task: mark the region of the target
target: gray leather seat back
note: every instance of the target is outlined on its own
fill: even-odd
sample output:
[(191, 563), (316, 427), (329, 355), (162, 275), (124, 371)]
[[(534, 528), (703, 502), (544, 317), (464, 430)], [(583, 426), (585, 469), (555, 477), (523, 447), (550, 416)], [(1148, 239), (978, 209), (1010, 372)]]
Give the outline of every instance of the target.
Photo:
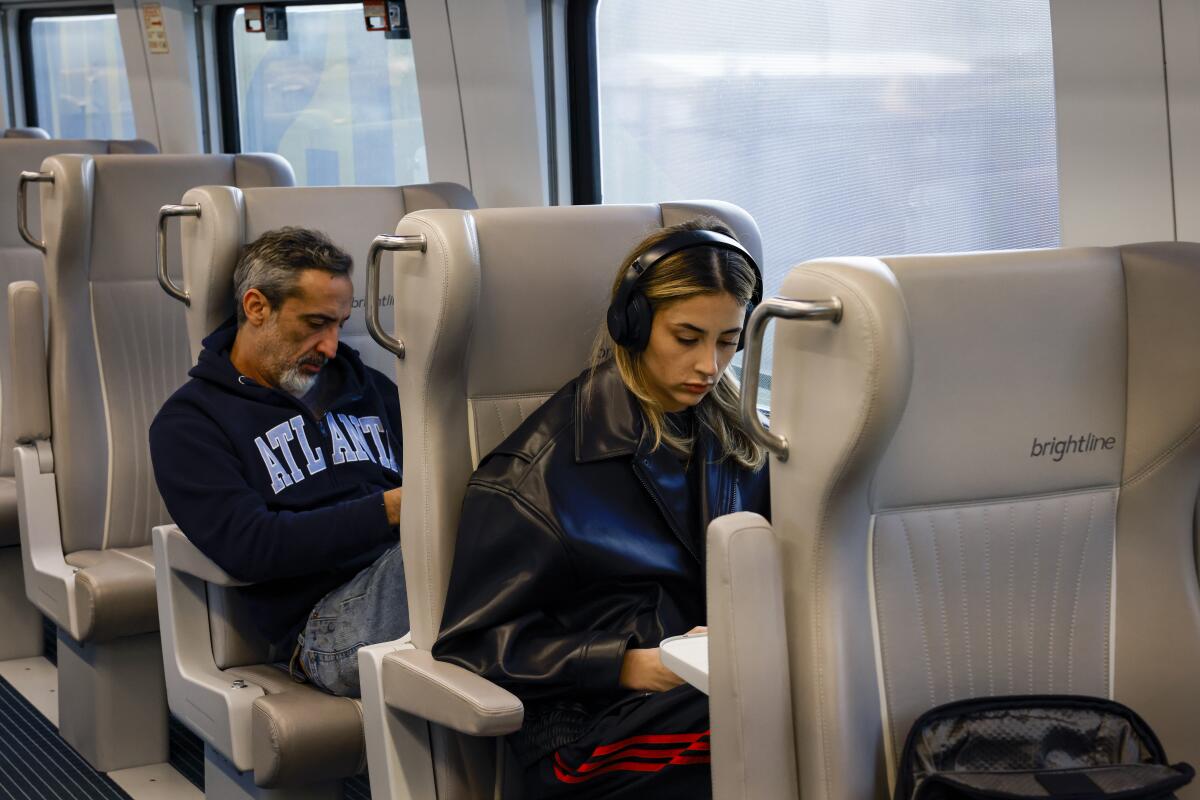
[[(395, 330), (406, 346), (406, 357), (395, 366), (404, 420), (405, 502), (402, 509), (401, 534), (409, 596), (412, 644), (427, 651), (437, 637), (453, 555), (459, 514), (468, 479), (479, 461), (555, 391), (585, 368), (605, 313), (618, 266), (631, 247), (654, 229), (705, 214), (725, 220), (756, 258), (761, 258), (761, 242), (755, 222), (741, 208), (720, 202), (678, 203), (417, 212), (404, 217), (396, 233), (428, 237), (426, 253), (401, 253), (394, 256)], [(494, 781), (491, 743), (434, 726), (433, 743), (439, 798), (489, 797)]]
[[(199, 204), (201, 216), (182, 220), (183, 284), (192, 301), (185, 314), (192, 359), (198, 358), (203, 338), (235, 312), (233, 273), (241, 247), (266, 232), (286, 226), (316, 228), (324, 233), (354, 258), (354, 302), (351, 315), (339, 338), (360, 352), (364, 362), (391, 376), (396, 360), (367, 335), (365, 319), (366, 257), (374, 236), (391, 230), (408, 211), (423, 208), (473, 208), (477, 205), (469, 191), (454, 183), (396, 187), (237, 188), (229, 186), (199, 186), (183, 195), (183, 205)], [(210, 622), (215, 663), (222, 668), (262, 663), (270, 656), (268, 645), (254, 634), (255, 628), (242, 606), (238, 592), (210, 584), (208, 588)], [(390, 308), (392, 301), (390, 271), (384, 270), (380, 304)]]
[[(1119, 253), (1111, 250), (1068, 250), (964, 257), (884, 259), (899, 281), (908, 308), (914, 353), (912, 387), (903, 419), (874, 477), (872, 566), (885, 698), (886, 745), (894, 763), (915, 716), (934, 705), (978, 695), (1057, 693), (1108, 695), (1112, 558), (1124, 436), (1126, 367), (1123, 278)], [(1084, 452), (1064, 452), (1082, 439)]]
[[(791, 272), (780, 294), (810, 299), (838, 295), (847, 305), (842, 325), (783, 323), (777, 329), (772, 422), (794, 445), (787, 463), (772, 462), (774, 526), (784, 551), (794, 715), (803, 797), (878, 797), (889, 791), (904, 738), (915, 717), (932, 706), (967, 697), (1038, 693), (1109, 695), (1135, 706), (1162, 735), (1172, 759), (1197, 757), (1200, 738), (1181, 722), (1195, 718), (1200, 683), (1174, 664), (1200, 665), (1200, 617), (1192, 552), (1200, 451), (1184, 453), (1200, 420), (1200, 370), (1176, 351), (1200, 343), (1200, 318), (1183, 310), (1200, 300), (1200, 245), (1150, 245), (1123, 251), (1100, 248), (809, 262)], [(1186, 397), (1168, 412), (1133, 403), (1154, 379)], [(1139, 512), (1124, 511), (1134, 486), (1156, 499)], [(1129, 458), (1138, 429), (1147, 431), (1137, 459)], [(1161, 612), (1170, 622), (1146, 624)], [(1137, 300), (1152, 286), (1155, 300)], [(1152, 615), (1144, 598), (1156, 594)]]
[[(6, 219), (8, 224), (0, 225), (0, 286), (29, 279), (44, 288), (42, 254), (23, 241), (17, 231), (16, 182), (21, 171), (37, 171), (45, 157), (56, 153), (71, 152), (103, 154), (110, 152), (115, 147), (132, 147), (154, 152), (153, 146), (143, 141), (67, 140), (50, 140), (43, 130), (35, 129), (8, 129), (0, 143), (0, 176), (6, 176), (10, 181), (8, 191), (0, 192), (0, 219)], [(0, 440), (5, 444), (0, 449), (0, 477), (13, 476), (13, 403), (11, 396), (0, 402)], [(0, 360), (0, 392), (10, 385), (11, 364), (7, 355), (10, 346), (7, 303), (0, 310), (0, 353), (5, 354)], [(15, 519), (15, 489), (7, 482), (0, 481), (0, 519)], [(39, 204), (31, 197), (27, 205), (30, 229), (36, 237), (41, 230)], [(18, 533), (16, 525), (0, 524), (0, 546), (17, 543)]]
[[(168, 521), (151, 473), (146, 431), (156, 411), (169, 394), (183, 382), (190, 362), (182, 307), (166, 296), (157, 284), (155, 224), (159, 207), (176, 201), (192, 185), (218, 182), (249, 185), (290, 184), (294, 179), (289, 164), (275, 156), (68, 156), (49, 157), (42, 168), (54, 174), (54, 183), (42, 187), (46, 274), (50, 313), (49, 355), (52, 428), (64, 553), (148, 544), (151, 527)], [(178, 237), (173, 233), (169, 253), (178, 253)], [(174, 256), (169, 271), (179, 275), (178, 256)]]
[(405, 425), (405, 501), (401, 528), (409, 587), (413, 643), (429, 649), (438, 631), (461, 505), (468, 478), (481, 459), (514, 430), (543, 401), (585, 367), (605, 312), (618, 266), (631, 247), (654, 229), (706, 214), (725, 220), (756, 257), (762, 254), (757, 225), (741, 208), (720, 202), (680, 203), (416, 212), (405, 217), (396, 232), (428, 237), (427, 253), (395, 255), (395, 329), (409, 352), (396, 368)]

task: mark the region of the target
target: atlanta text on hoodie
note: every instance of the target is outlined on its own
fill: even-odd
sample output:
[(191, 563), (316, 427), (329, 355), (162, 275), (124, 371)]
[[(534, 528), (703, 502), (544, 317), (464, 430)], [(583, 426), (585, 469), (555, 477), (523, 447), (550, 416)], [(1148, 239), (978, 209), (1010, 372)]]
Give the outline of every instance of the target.
[(401, 425), (396, 386), (380, 372), (365, 366), (352, 348), (340, 343), (336, 357), (327, 363), (318, 382), (319, 412), (281, 391), (259, 385), (239, 374), (228, 357), (237, 331), (232, 318), (204, 340), (204, 349), (189, 381), (168, 399), (150, 427), (150, 446), (157, 483), (170, 516), (198, 548), (233, 577), (256, 584), (241, 590), (263, 635), (278, 645), (294, 639), (316, 601), (348, 580), (398, 541), (398, 531), (388, 525), (382, 492), (401, 484)]

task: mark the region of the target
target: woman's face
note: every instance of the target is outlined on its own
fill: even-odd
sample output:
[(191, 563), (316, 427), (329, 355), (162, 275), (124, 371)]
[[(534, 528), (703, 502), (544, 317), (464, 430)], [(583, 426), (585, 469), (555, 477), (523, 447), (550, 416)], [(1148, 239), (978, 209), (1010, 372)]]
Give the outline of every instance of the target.
[(727, 291), (700, 295), (661, 305), (654, 315), (649, 343), (642, 355), (642, 363), (649, 390), (667, 412), (677, 412), (696, 405), (711, 391), (734, 355), (745, 318), (745, 306)]

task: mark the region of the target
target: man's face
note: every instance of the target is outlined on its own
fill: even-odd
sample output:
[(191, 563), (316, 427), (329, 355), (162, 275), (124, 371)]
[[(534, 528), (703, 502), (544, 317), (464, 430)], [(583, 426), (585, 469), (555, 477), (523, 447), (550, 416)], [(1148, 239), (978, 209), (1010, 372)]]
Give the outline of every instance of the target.
[(258, 349), (261, 359), (263, 377), (274, 386), (296, 397), (303, 396), (312, 388), (325, 364), (336, 355), (340, 330), (350, 315), (353, 290), (352, 283), (347, 276), (337, 275), (316, 269), (307, 269), (301, 273), (296, 295), (285, 299), (280, 306), (269, 311), (261, 327), (261, 343)]

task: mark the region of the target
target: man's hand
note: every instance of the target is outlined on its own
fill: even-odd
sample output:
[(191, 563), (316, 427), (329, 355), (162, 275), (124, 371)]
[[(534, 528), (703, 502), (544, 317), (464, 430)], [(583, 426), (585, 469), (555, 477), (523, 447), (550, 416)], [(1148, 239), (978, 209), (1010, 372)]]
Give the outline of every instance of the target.
[(392, 527), (400, 525), (400, 517), (402, 501), (402, 487), (397, 487), (383, 492), (383, 496), (388, 522)]
[[(624, 657), (620, 674), (619, 683), (624, 688), (640, 691), (664, 692), (683, 684), (684, 680), (663, 665), (659, 648), (628, 649)], [(707, 634), (707, 627), (696, 627), (689, 631), (687, 635)]]

